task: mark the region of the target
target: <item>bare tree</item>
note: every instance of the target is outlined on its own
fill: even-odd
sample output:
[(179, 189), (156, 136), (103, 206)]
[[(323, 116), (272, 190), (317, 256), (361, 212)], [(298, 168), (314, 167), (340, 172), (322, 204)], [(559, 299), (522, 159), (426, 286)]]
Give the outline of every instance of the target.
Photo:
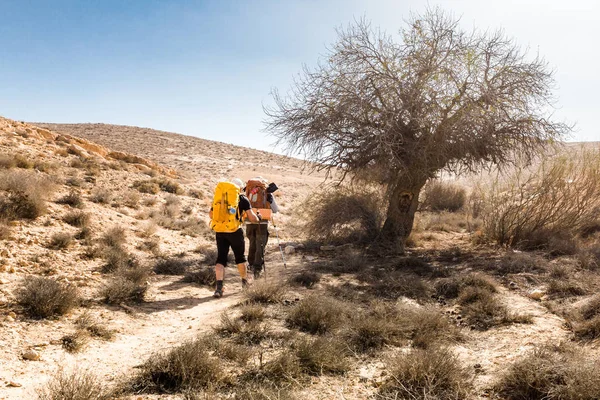
[(516, 149), (526, 159), (531, 159), (541, 147), (567, 134), (571, 127), (551, 120), (553, 76), (545, 61), (538, 56), (530, 56), (501, 32), (491, 33), (461, 30), (457, 19), (437, 8), (412, 18), (400, 32), (400, 41), (373, 28), (363, 19), (338, 32), (338, 40), (328, 52), (327, 58), (314, 69), (305, 67), (286, 96), (273, 92), (275, 106), (265, 109), (267, 116), (266, 129), (277, 137), (290, 153), (301, 154), (316, 163), (318, 169), (342, 168), (346, 175), (366, 177), (387, 187), (387, 214), (381, 233), (381, 241), (403, 252), (405, 240), (411, 232), (420, 191), (428, 179), (445, 170), (457, 173), (476, 170), (486, 165), (505, 165), (513, 162)]

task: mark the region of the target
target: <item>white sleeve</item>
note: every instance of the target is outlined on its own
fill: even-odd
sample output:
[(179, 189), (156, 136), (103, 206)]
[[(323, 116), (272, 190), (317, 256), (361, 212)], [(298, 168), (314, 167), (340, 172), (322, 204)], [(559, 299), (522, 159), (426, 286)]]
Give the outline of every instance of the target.
[(276, 196), (272, 195), (272, 199), (271, 206), (270, 206), (273, 213), (277, 213), (279, 212), (279, 208), (275, 201), (275, 197)]

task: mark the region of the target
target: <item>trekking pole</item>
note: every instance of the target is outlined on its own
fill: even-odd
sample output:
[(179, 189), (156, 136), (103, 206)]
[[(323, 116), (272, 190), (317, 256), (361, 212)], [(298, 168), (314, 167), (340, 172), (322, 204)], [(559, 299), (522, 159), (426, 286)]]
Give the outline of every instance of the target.
[(275, 222), (274, 217), (272, 217), (273, 225), (273, 226), (275, 229), (278, 245), (282, 259), (284, 267), (284, 268), (288, 268), (287, 267), (280, 241), (278, 234), (278, 230), (276, 225)]

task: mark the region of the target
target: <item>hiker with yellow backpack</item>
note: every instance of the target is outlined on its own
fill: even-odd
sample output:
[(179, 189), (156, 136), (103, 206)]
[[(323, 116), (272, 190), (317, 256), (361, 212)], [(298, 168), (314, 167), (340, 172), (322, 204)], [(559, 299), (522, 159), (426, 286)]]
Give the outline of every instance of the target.
[(246, 184), (245, 191), (246, 196), (249, 200), (253, 210), (262, 217), (261, 220), (256, 222), (246, 219), (246, 235), (249, 240), (249, 246), (248, 261), (256, 280), (260, 277), (264, 268), (264, 256), (269, 236), (268, 226), (269, 222), (272, 218), (272, 213), (277, 213), (279, 209), (276, 203), (273, 194), (278, 188), (274, 182), (267, 185), (267, 181), (260, 176), (249, 180)]
[(248, 284), (244, 234), (241, 226), (244, 218), (254, 222), (259, 222), (261, 217), (254, 212), (248, 199), (242, 191), (243, 183), (238, 177), (229, 181), (219, 182), (216, 187), (211, 208), (209, 212), (211, 230), (216, 231), (217, 257), (215, 270), (216, 278), (216, 289), (213, 296), (217, 298), (223, 297), (223, 289), (224, 269), (227, 264), (227, 260), (230, 246), (233, 251), (238, 270), (242, 280), (242, 287), (245, 288)]

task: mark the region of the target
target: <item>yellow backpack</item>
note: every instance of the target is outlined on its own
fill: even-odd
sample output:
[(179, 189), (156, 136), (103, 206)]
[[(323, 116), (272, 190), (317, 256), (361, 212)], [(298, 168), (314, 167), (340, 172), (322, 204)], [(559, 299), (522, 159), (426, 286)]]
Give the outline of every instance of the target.
[(241, 218), (238, 207), (240, 190), (234, 183), (224, 181), (226, 182), (219, 182), (216, 187), (213, 199), (212, 210), (212, 219), (210, 223), (211, 229), (216, 232), (235, 232), (241, 227)]

